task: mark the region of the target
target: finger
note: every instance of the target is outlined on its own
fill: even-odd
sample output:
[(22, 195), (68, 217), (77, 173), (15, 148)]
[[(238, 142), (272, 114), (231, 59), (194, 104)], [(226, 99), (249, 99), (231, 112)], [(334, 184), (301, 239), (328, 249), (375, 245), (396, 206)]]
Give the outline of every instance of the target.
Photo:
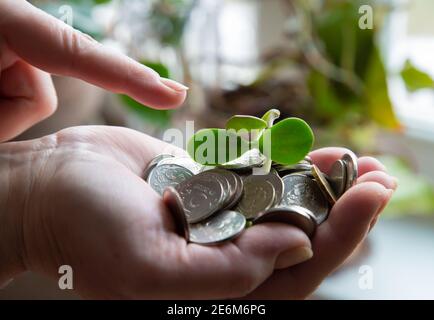
[(385, 166), (378, 160), (375, 158), (367, 156), (363, 156), (365, 157), (360, 157), (358, 160), (358, 172), (359, 176), (371, 171), (381, 171), (386, 172), (387, 170)]
[[(323, 171), (327, 173), (330, 169), (334, 162), (342, 157), (346, 153), (351, 152), (349, 149), (337, 147), (326, 147), (328, 148), (323, 148), (313, 151), (309, 154), (315, 164)], [(362, 157), (358, 159), (358, 167), (359, 175), (363, 174), (370, 171), (387, 171), (383, 164), (376, 159), (371, 157)]]
[(10, 48), (24, 60), (41, 69), (51, 73), (79, 78), (113, 92), (126, 94), (143, 104), (162, 109), (174, 108), (182, 104), (186, 96), (186, 87), (174, 81), (160, 78), (156, 72), (127, 57), (100, 44), (55, 18), (34, 7), (25, 1), (3, 1), (0, 5), (1, 12), (8, 12), (7, 17), (2, 17), (0, 24), (0, 32)]
[[(185, 286), (189, 287), (187, 298), (211, 299), (216, 298), (232, 298), (244, 296), (258, 286), (271, 275), (277, 263), (283, 254), (286, 266), (291, 259), (294, 265), (311, 257), (310, 242), (306, 235), (295, 227), (282, 224), (271, 223), (254, 226), (244, 231), (242, 235), (234, 241), (213, 247), (191, 244), (182, 247), (184, 259), (176, 266), (177, 270), (186, 270), (177, 274), (171, 273), (174, 277), (170, 279), (170, 283), (182, 288), (184, 297), (186, 293)], [(179, 293), (173, 293), (175, 297)]]
[(29, 65), (22, 61), (18, 61), (5, 70), (2, 70), (0, 81), (0, 141), (6, 141), (18, 135), (36, 123), (46, 118), (54, 112), (57, 106), (57, 97), (50, 75)]
[(329, 219), (320, 226), (312, 242), (312, 246), (314, 254), (312, 259), (297, 266), (284, 270), (278, 271), (248, 298), (305, 298), (320, 284), (322, 280), (345, 260), (357, 246), (366, 234), (372, 221), (384, 204), (390, 197), (392, 191), (375, 182), (364, 182), (353, 187), (341, 197), (332, 209)]
[(387, 189), (389, 189), (396, 190), (398, 183), (397, 184), (397, 179), (393, 177), (382, 171), (371, 171), (362, 175), (358, 178), (357, 183), (359, 183), (371, 181), (376, 182), (381, 184)]

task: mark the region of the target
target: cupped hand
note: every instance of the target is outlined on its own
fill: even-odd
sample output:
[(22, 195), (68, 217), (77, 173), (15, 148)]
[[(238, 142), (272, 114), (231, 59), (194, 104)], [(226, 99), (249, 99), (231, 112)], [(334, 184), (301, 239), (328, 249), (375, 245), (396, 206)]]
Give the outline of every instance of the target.
[[(23, 204), (22, 233), (17, 238), (22, 239), (22, 259), (27, 269), (43, 273), (58, 279), (58, 268), (62, 265), (70, 265), (74, 272), (74, 288), (82, 297), (90, 298), (303, 298), (308, 296), (327, 275), (343, 262), (363, 239), (378, 215), (389, 199), (397, 183), (384, 172), (384, 168), (375, 158), (359, 158), (360, 175), (358, 183), (339, 199), (326, 222), (321, 225), (311, 243), (304, 233), (295, 227), (276, 223), (257, 225), (247, 229), (234, 241), (215, 246), (190, 245), (176, 233), (171, 214), (158, 194), (141, 178), (149, 161), (159, 153), (183, 154), (182, 150), (130, 129), (109, 127), (76, 127), (33, 141), (7, 144), (10, 154), (19, 153), (21, 162), (25, 164), (32, 158), (32, 169), (24, 170), (32, 175), (15, 185), (14, 189), (25, 190), (25, 197), (19, 202)], [(327, 148), (312, 152), (312, 159), (326, 172), (333, 161), (345, 153), (344, 149)]]
[(53, 113), (57, 106), (57, 96), (49, 73), (78, 78), (113, 92), (126, 94), (146, 105), (159, 109), (169, 109), (177, 107), (185, 100), (187, 88), (176, 82), (159, 76), (156, 72), (123, 55), (113, 51), (66, 24), (36, 8), (24, 0), (1, 0), (0, 6), (0, 142), (8, 140), (16, 136)]

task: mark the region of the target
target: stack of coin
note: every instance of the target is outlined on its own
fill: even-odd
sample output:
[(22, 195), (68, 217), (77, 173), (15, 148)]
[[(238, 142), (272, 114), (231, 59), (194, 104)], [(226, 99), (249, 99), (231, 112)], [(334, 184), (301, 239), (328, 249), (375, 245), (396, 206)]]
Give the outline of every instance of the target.
[(189, 242), (210, 245), (236, 238), (248, 225), (270, 222), (279, 222), (293, 225), (301, 229), (311, 238), (314, 234), (317, 226), (326, 220), (333, 205), (355, 182), (358, 176), (357, 159), (353, 153), (347, 153), (340, 159), (334, 162), (327, 176), (307, 157), (295, 165), (284, 165), (273, 163), (269, 173), (260, 175), (253, 169), (263, 165), (264, 159), (258, 151), (253, 150), (235, 160), (218, 167), (204, 167), (188, 157), (176, 157), (169, 155), (160, 155), (150, 162), (145, 172), (144, 177), (151, 187), (160, 194), (173, 215), (178, 233), (186, 238)]

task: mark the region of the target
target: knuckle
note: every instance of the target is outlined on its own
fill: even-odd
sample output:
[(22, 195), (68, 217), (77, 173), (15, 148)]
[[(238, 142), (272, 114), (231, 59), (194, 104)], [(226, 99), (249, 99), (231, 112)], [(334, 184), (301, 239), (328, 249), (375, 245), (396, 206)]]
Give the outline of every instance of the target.
[(77, 30), (66, 24), (63, 24), (60, 30), (60, 36), (64, 51), (68, 59), (65, 60), (68, 61), (66, 66), (67, 70), (73, 71), (78, 67), (78, 63), (82, 58), (82, 57), (89, 49), (89, 47), (92, 42), (87, 39), (84, 34)]

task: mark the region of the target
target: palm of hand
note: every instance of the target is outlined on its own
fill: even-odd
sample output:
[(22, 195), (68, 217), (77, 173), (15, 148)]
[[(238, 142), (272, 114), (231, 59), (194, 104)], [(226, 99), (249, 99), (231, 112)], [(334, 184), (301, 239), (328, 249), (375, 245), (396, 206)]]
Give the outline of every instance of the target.
[[(279, 224), (265, 224), (249, 228), (237, 240), (214, 247), (207, 247), (187, 243), (175, 233), (172, 219), (162, 200), (141, 177), (146, 164), (159, 153), (182, 153), (182, 151), (162, 142), (128, 129), (101, 127), (78, 127), (63, 131), (56, 135), (45, 138), (49, 147), (42, 152), (45, 163), (29, 198), (29, 204), (38, 204), (33, 207), (34, 213), (25, 220), (26, 260), (30, 268), (56, 277), (60, 265), (70, 265), (74, 271), (74, 287), (83, 297), (110, 298), (226, 298), (241, 297), (302, 298), (308, 295), (321, 281), (330, 272), (346, 258), (363, 238), (370, 225), (390, 196), (384, 185), (390, 184), (388, 176), (380, 171), (381, 166), (371, 158), (360, 159), (361, 170), (367, 177), (343, 196), (334, 208), (328, 221), (320, 227), (312, 242), (314, 258), (297, 266), (296, 251), (310, 247), (309, 239), (295, 227)], [(325, 168), (344, 151), (330, 149), (312, 154), (315, 162)]]

